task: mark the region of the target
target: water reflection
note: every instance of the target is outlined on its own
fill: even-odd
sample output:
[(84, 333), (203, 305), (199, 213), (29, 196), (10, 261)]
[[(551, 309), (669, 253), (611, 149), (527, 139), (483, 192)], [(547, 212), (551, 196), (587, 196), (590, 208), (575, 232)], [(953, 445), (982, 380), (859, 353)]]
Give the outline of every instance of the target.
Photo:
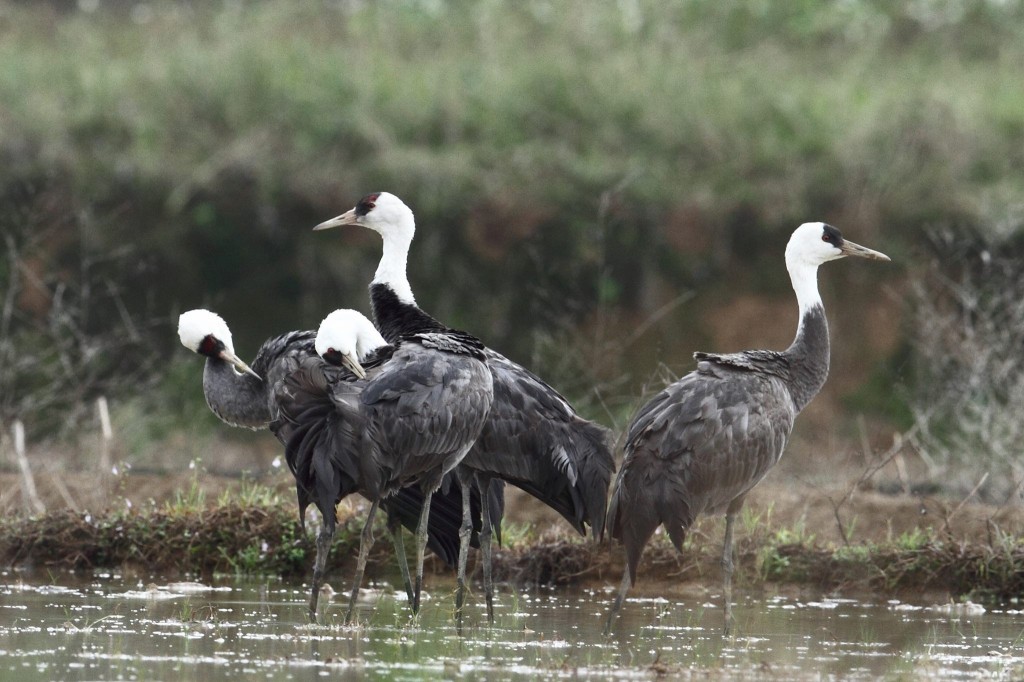
[(517, 679), (578, 677), (627, 678), (696, 673), (701, 676), (800, 679), (923, 676), (953, 679), (994, 676), (1010, 679), (1024, 673), (1024, 614), (1018, 611), (976, 609), (900, 601), (868, 601), (831, 597), (747, 596), (737, 605), (737, 632), (731, 639), (721, 637), (722, 617), (717, 595), (681, 591), (655, 585), (629, 599), (614, 634), (606, 639), (600, 632), (612, 594), (605, 590), (515, 591), (504, 585), (499, 595), (496, 627), (486, 628), (482, 604), (472, 608), (463, 637), (456, 636), (452, 619), (451, 585), (433, 579), (435, 598), (425, 604), (419, 623), (411, 624), (403, 595), (381, 585), (366, 593), (360, 604), (361, 626), (341, 627), (342, 604), (328, 611), (335, 624), (316, 628), (304, 624), (306, 588), (277, 582), (227, 580), (211, 585), (192, 583), (142, 583), (110, 574), (79, 582), (67, 574), (48, 579), (4, 573), (0, 584), (0, 679), (184, 678), (202, 680), (226, 677), (289, 679), (387, 677), (391, 679)]

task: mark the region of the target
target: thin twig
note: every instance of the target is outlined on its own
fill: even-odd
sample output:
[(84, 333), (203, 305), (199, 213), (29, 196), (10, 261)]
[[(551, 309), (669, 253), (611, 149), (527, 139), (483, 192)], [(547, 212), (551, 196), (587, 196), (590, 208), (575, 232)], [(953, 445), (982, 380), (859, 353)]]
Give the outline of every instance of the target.
[(946, 514), (943, 526), (943, 532), (950, 535), (950, 523), (953, 517), (957, 515), (967, 502), (968, 500), (972, 498), (987, 480), (989, 476), (989, 472), (985, 472), (984, 474), (972, 489), (959, 503), (950, 513)]
[(63, 472), (59, 470), (50, 469), (48, 473), (51, 482), (68, 507), (77, 513), (80, 509), (70, 491), (61, 477)]
[(911, 489), (910, 490), (909, 477), (906, 468), (905, 459), (900, 451), (894, 459), (894, 463), (896, 468), (897, 477), (900, 483), (901, 491), (904, 494), (909, 494)]
[(832, 507), (834, 516), (844, 545), (849, 546), (850, 542), (849, 535), (840, 515), (840, 509), (848, 502), (859, 487), (895, 459), (902, 449), (906, 438), (911, 437), (916, 429), (916, 425), (906, 432), (893, 434), (893, 443), (880, 460), (873, 465), (867, 466), (861, 474), (850, 486), (839, 502), (835, 501), (831, 495), (825, 495)]
[(695, 296), (694, 291), (686, 291), (660, 307), (649, 316), (639, 325), (634, 330), (625, 340), (622, 344), (623, 351), (628, 348), (664, 317), (675, 309)]

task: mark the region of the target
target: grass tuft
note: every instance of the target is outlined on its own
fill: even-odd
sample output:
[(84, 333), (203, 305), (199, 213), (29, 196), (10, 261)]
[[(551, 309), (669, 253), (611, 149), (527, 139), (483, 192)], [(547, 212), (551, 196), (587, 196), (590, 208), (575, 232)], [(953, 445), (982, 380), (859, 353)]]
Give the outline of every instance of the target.
[[(27, 518), (10, 517), (0, 520), (0, 559), (4, 564), (43, 568), (82, 569), (134, 567), (152, 573), (308, 576), (315, 548), (312, 536), (302, 534), (292, 504), (254, 483), (236, 495), (222, 495), (216, 502), (202, 507), (192, 503), (118, 510), (96, 515), (63, 511)], [(822, 590), (869, 590), (887, 592), (934, 590), (979, 601), (1007, 602), (1024, 593), (1024, 541), (994, 528), (987, 542), (967, 542), (925, 530), (908, 531), (893, 540), (828, 547), (817, 544), (801, 522), (791, 529), (766, 529), (736, 540), (736, 580), (740, 586), (766, 582), (813, 585)], [(622, 570), (621, 552), (587, 538), (545, 533), (523, 526), (516, 541), (494, 551), (494, 579), (518, 584), (555, 585), (618, 581)], [(686, 552), (678, 553), (664, 535), (656, 535), (645, 551), (640, 567), (640, 580), (703, 581), (714, 584), (721, 579), (720, 544), (703, 537), (686, 545)], [(341, 518), (328, 570), (350, 572), (359, 542), (360, 518)], [(392, 551), (388, 543), (376, 543), (371, 564), (392, 567)], [(431, 571), (446, 570), (439, 560), (430, 561)]]

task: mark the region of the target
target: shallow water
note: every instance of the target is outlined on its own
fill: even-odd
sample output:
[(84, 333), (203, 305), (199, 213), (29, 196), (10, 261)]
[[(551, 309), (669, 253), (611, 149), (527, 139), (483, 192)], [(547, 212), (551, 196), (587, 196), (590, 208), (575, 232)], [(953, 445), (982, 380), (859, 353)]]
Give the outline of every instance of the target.
[[(432, 593), (417, 624), (411, 624), (404, 596), (382, 588), (362, 600), (359, 628), (305, 626), (306, 589), (275, 581), (221, 580), (207, 586), (195, 583), (146, 583), (112, 574), (99, 574), (84, 580), (67, 574), (44, 576), (0, 572), (0, 680), (183, 679), (279, 679), (360, 678), (416, 679), (649, 678), (661, 674), (707, 678), (808, 679), (942, 678), (946, 679), (1017, 678), (1024, 673), (1024, 613), (1010, 609), (965, 614), (962, 609), (930, 608), (933, 603), (780, 596), (741, 596), (736, 608), (737, 634), (729, 639), (721, 635), (722, 616), (717, 595), (674, 591), (671, 601), (658, 596), (660, 586), (650, 585), (627, 603), (614, 635), (606, 639), (600, 632), (613, 593), (609, 590), (546, 590), (519, 592), (501, 585), (494, 628), (483, 627), (482, 598), (471, 604), (463, 637), (456, 636), (451, 617), (451, 584), (430, 576)], [(340, 623), (343, 600), (339, 595), (327, 615), (328, 622)]]

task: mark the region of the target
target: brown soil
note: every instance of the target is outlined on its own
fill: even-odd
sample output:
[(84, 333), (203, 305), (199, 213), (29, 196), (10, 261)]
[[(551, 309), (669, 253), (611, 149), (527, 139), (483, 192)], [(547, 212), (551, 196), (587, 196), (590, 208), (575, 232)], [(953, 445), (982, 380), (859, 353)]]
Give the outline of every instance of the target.
[[(1004, 533), (1019, 535), (1024, 533), (1024, 508), (1017, 506), (996, 506), (938, 496), (880, 493), (856, 479), (820, 484), (809, 481), (795, 481), (780, 467), (750, 493), (745, 512), (750, 528), (741, 525), (738, 533), (784, 529), (801, 532), (806, 540), (827, 545), (868, 542), (883, 543), (918, 529), (932, 529), (957, 540), (974, 541), (987, 536), (997, 528)], [(35, 483), (40, 497), (48, 510), (69, 508), (95, 512), (171, 502), (179, 495), (200, 491), (210, 503), (227, 491), (237, 491), (244, 480), (238, 476), (198, 475), (188, 470), (179, 473), (157, 474), (153, 473), (103, 477), (90, 473), (58, 472), (36, 474)], [(508, 489), (506, 523), (515, 526), (531, 526), (542, 541), (563, 539), (572, 535), (558, 515), (518, 490)], [(7, 516), (27, 510), (17, 473), (0, 472), (0, 508)], [(720, 518), (702, 518), (691, 533), (703, 542), (717, 543), (723, 524)], [(278, 471), (255, 479), (260, 483), (291, 497), (294, 484), (286, 471)], [(344, 502), (339, 513), (356, 512), (365, 506), (361, 499)]]
[[(737, 532), (738, 584), (750, 587), (766, 580), (811, 583), (823, 589), (862, 588), (947, 590), (952, 596), (975, 590), (1006, 598), (1021, 591), (1016, 545), (1001, 538), (1020, 535), (1024, 526), (1024, 508), (987, 505), (939, 497), (881, 494), (853, 476), (844, 483), (816, 484), (813, 468), (803, 464), (797, 473), (782, 465), (752, 492)], [(291, 505), (269, 510), (233, 509), (160, 516), (183, 496), (211, 507), (224, 492), (240, 490), (242, 479), (189, 472), (173, 475), (131, 474), (114, 477), (69, 473), (36, 476), (36, 486), (50, 513), (39, 522), (8, 523), (4, 555), (8, 563), (32, 566), (90, 567), (103, 562), (152, 571), (233, 571), (232, 553), (241, 552), (259, 538), (298, 537)], [(521, 583), (563, 584), (574, 583), (617, 585), (622, 569), (621, 549), (579, 540), (552, 512), (519, 491), (509, 492), (504, 547), (495, 553), (496, 578)], [(667, 581), (715, 587), (720, 579), (718, 561), (724, 524), (720, 518), (704, 518), (693, 527), (686, 553), (677, 553), (660, 532), (650, 544), (641, 563), (640, 585)], [(159, 526), (169, 537), (188, 536), (188, 562), (177, 556), (181, 551), (168, 539), (155, 548), (127, 546), (120, 528), (99, 530), (95, 521), (85, 522), (86, 511), (97, 517), (105, 512), (155, 514), (144, 523)], [(333, 570), (345, 569), (354, 553), (356, 537), (365, 502), (355, 498), (338, 508), (345, 527), (331, 561)], [(0, 476), (0, 504), (8, 515), (24, 509), (18, 475), (3, 472)], [(259, 482), (291, 498), (291, 479), (286, 472), (276, 471)], [(312, 542), (297, 540), (307, 554), (278, 569), (303, 575), (312, 556)], [(899, 537), (924, 530), (930, 539), (909, 552), (898, 550)], [(869, 561), (845, 562), (841, 547), (873, 547)], [(389, 543), (379, 542), (374, 551), (381, 565), (388, 565)], [(764, 561), (765, 547), (772, 547), (774, 563)], [(985, 584), (987, 574), (1001, 575), (997, 584)], [(431, 571), (446, 570), (438, 561), (431, 562)], [(217, 551), (202, 557), (206, 542)]]

